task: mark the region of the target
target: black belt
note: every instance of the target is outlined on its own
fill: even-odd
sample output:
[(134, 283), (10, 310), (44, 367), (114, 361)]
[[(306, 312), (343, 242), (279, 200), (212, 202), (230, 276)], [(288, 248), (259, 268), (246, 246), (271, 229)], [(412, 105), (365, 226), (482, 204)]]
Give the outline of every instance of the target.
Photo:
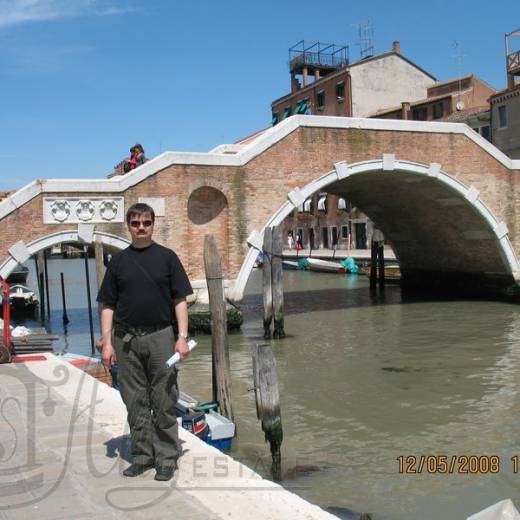
[(162, 330), (171, 326), (171, 323), (161, 323), (152, 325), (148, 325), (134, 326), (122, 323), (114, 323), (114, 329), (116, 333), (119, 332), (124, 334), (128, 333), (134, 336), (140, 336), (148, 334)]

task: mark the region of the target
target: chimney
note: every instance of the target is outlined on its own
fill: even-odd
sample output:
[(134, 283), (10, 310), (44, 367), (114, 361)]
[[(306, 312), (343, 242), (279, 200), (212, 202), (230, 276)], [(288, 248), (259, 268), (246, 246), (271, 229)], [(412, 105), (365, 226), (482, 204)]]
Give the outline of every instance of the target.
[(400, 54), (401, 51), (400, 46), (400, 41), (394, 41), (392, 47), (392, 51)]
[(410, 111), (411, 107), (410, 102), (402, 102), (401, 107), (401, 117), (404, 121), (405, 120), (409, 119)]

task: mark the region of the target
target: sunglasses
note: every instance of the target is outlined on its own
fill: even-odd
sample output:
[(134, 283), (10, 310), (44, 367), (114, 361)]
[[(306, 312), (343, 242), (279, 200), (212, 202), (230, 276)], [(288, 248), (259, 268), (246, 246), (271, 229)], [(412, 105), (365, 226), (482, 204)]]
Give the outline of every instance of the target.
[(153, 221), (151, 220), (138, 221), (134, 220), (135, 221), (130, 221), (130, 226), (134, 228), (138, 228), (142, 225), (141, 224), (145, 227), (150, 227), (153, 223)]

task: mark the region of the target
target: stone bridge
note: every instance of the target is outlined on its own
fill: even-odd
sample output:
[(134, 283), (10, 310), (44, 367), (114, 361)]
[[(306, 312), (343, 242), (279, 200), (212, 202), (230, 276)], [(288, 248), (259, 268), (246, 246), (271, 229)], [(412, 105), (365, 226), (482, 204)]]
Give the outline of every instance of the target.
[(1, 203), (2, 239), (0, 246), (0, 275), (7, 276), (18, 261), (24, 261), (31, 255), (56, 243), (82, 240), (88, 243), (97, 237), (104, 243), (117, 248), (127, 247), (129, 237), (124, 221), (125, 208), (138, 201), (150, 202), (156, 211), (156, 240), (178, 251), (195, 288), (202, 292), (205, 288), (202, 254), (204, 235), (214, 234), (222, 255), (227, 297), (240, 302), (266, 226), (278, 224), (315, 191), (326, 191), (346, 197), (371, 218), (392, 244), (401, 266), (404, 284), (423, 286), (433, 283), (458, 284), (485, 289), (514, 289), (520, 279), (520, 267), (517, 256), (520, 248), (520, 160), (514, 162), (464, 124), (311, 116), (293, 116), (241, 145), (222, 145), (207, 153), (166, 152), (126, 175), (107, 179), (35, 180)]

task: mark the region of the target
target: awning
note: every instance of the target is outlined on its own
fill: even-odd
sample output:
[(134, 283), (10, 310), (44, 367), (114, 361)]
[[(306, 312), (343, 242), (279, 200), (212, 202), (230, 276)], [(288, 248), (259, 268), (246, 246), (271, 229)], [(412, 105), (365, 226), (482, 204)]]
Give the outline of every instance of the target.
[(338, 210), (346, 210), (346, 202), (344, 198), (338, 198), (338, 202), (337, 207)]
[(279, 121), (278, 117), (278, 113), (273, 113), (272, 116), (272, 126), (275, 126)]
[(290, 116), (291, 114), (291, 107), (287, 107), (284, 111), (283, 116), (284, 119)]
[(326, 211), (326, 204), (327, 196), (325, 195), (323, 196), (321, 196), (318, 201), (318, 211)]
[(303, 211), (306, 212), (311, 212), (311, 207), (312, 199), (308, 198), (310, 199), (305, 200), (304, 204), (303, 205)]

